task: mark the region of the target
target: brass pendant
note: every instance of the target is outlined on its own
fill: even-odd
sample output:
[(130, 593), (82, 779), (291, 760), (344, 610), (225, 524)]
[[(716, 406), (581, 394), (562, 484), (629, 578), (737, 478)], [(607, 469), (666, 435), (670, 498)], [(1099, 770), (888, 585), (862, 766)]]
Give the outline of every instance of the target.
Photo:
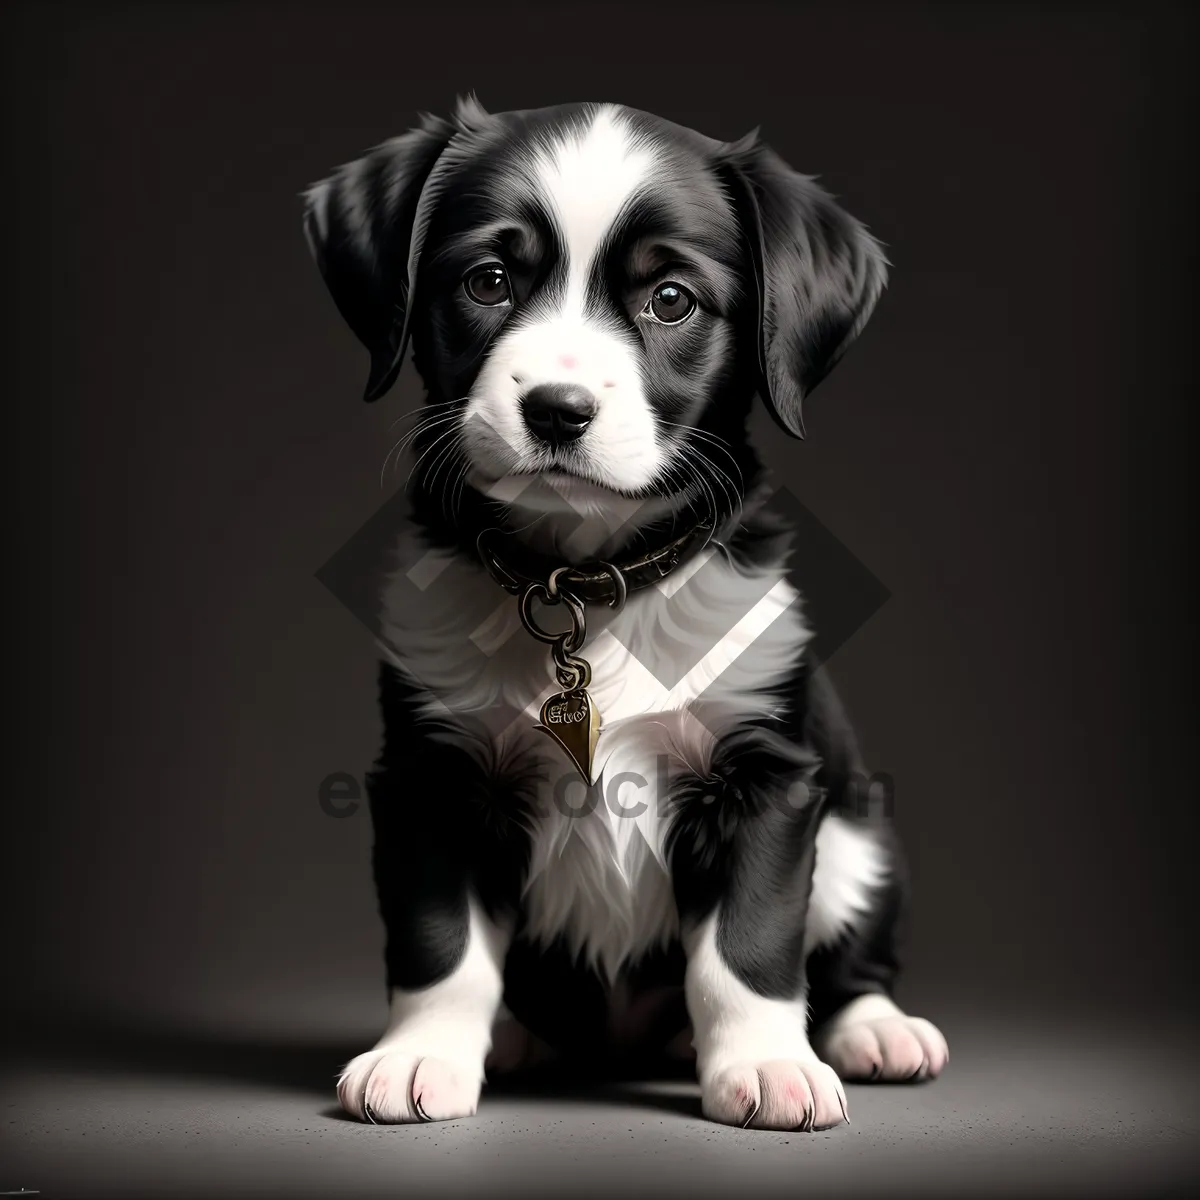
[[(587, 690), (592, 678), (591, 665), (577, 654), (586, 640), (586, 614), (583, 602), (558, 584), (567, 568), (560, 568), (551, 574), (546, 584), (531, 582), (520, 591), (518, 606), (520, 618), (527, 631), (538, 640), (551, 646), (552, 657), (559, 685), (564, 689), (548, 698), (541, 708), (539, 729), (548, 734), (566, 753), (588, 786), (592, 786), (594, 757), (601, 726), (600, 715)], [(542, 628), (534, 617), (531, 606), (534, 598), (549, 606), (564, 604), (571, 617), (571, 629), (563, 632), (551, 632)], [(614, 572), (618, 601), (611, 606), (619, 611), (625, 596), (624, 578), (613, 568), (609, 568)]]
[(553, 694), (543, 705), (541, 711), (541, 724), (536, 727), (543, 730), (560, 745), (577, 768), (587, 785), (591, 786), (594, 755), (600, 730), (600, 715), (584, 686)]

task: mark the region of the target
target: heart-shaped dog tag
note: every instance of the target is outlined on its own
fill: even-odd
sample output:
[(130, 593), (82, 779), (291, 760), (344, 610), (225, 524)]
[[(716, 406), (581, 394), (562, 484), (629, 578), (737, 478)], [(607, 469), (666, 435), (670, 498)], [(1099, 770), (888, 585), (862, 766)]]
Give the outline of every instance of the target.
[(566, 752), (589, 786), (592, 782), (592, 763), (600, 729), (600, 716), (587, 691), (581, 687), (552, 695), (541, 708), (541, 724), (537, 727), (548, 733)]

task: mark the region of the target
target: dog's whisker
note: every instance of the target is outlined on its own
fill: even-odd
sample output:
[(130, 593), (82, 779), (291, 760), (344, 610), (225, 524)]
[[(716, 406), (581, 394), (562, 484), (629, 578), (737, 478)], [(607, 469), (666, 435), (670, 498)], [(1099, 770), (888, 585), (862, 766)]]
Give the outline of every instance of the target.
[[(457, 420), (457, 414), (450, 415), (431, 420), (424, 425), (410, 437), (409, 444), (414, 444), (418, 438), (430, 434), (435, 430), (440, 429), (445, 433), (454, 431)], [(399, 465), (399, 455), (395, 463)], [(440, 437), (431, 444), (436, 444)]]
[(663, 422), (680, 430), (693, 437), (699, 438), (719, 451), (728, 458), (733, 468), (737, 473), (739, 482), (744, 486), (744, 477), (741, 467), (733, 456), (728, 442), (716, 435), (695, 426), (674, 422)]
[(429, 456), (445, 439), (454, 437), (457, 431), (454, 427), (443, 431), (426, 447), (414, 462), (405, 481), (404, 486), (406, 490), (413, 478), (418, 472), (422, 465)]
[[(705, 476), (711, 477), (713, 483), (720, 488), (726, 502), (719, 511), (726, 512), (732, 517), (740, 516), (744, 502), (740, 491), (728, 474), (711, 461), (697, 446), (682, 442), (680, 448), (684, 457), (693, 464), (694, 468)], [(711, 492), (714, 508), (716, 505), (715, 492)]]
[[(395, 454), (397, 466), (405, 449), (424, 433), (459, 418), (461, 406), (469, 401), (469, 395), (455, 400), (427, 404), (423, 409), (413, 410), (404, 416), (419, 415), (419, 419), (415, 425), (393, 445), (385, 458), (381, 474), (381, 486), (390, 460)], [(450, 412), (440, 411), (450, 408)], [(396, 425), (396, 421), (389, 429)]]
[[(741, 467), (731, 452), (729, 445), (725, 440), (695, 426), (672, 422), (663, 422), (685, 434), (676, 444), (680, 447), (686, 447), (702, 455), (715, 470), (723, 470), (706, 455), (701, 446), (695, 445), (693, 439), (699, 439), (706, 445), (721, 452), (729, 461), (738, 478), (738, 484), (744, 486), (745, 481)], [(725, 473), (730, 483), (734, 483), (733, 479)]]
[(397, 441), (392, 447), (385, 458), (380, 475), (381, 487), (387, 472), (388, 466), (394, 455), (397, 466), (405, 449), (420, 435), (432, 429), (455, 419), (455, 414), (438, 418), (428, 418)]
[(740, 515), (743, 504), (742, 492), (735, 484), (732, 478), (697, 447), (692, 447), (693, 451), (717, 476), (717, 481), (729, 500), (731, 515)]
[(697, 459), (693, 448), (685, 444), (681, 446), (682, 459), (691, 469), (693, 477), (700, 486), (705, 496), (710, 512), (715, 516), (719, 514), (722, 506), (717, 501), (716, 493), (708, 476), (701, 463)]
[(438, 456), (426, 481), (426, 485), (431, 491), (439, 475), (445, 467), (446, 473), (441, 489), (440, 500), (442, 513), (448, 519), (452, 518), (454, 509), (453, 490), (456, 481), (465, 471), (465, 457), (462, 452), (463, 439), (460, 430), (458, 435), (451, 440)]
[(422, 404), (402, 414), (390, 423), (386, 432), (390, 433), (401, 421), (417, 416), (422, 416), (435, 411), (456, 405), (459, 401), (444, 401)]
[[(435, 489), (443, 467), (449, 462), (454, 454), (457, 439), (452, 433), (442, 446), (428, 467), (422, 479), (423, 486), (432, 493)], [(443, 503), (445, 487), (443, 483), (442, 492)]]
[(707, 477), (720, 489), (726, 500), (721, 512), (726, 513), (732, 518), (739, 518), (744, 507), (744, 487), (738, 485), (745, 480), (739, 465), (726, 448), (700, 430), (671, 422), (677, 428), (705, 436), (706, 442), (723, 451), (738, 474), (738, 483), (699, 446), (687, 439), (677, 441), (676, 447), (681, 457), (691, 462), (693, 469)]
[[(433, 466), (428, 482), (431, 488), (444, 466), (448, 467), (455, 462), (455, 456), (459, 454), (460, 438), (453, 438), (439, 455)], [(440, 499), (443, 515), (448, 518), (450, 514), (447, 508), (447, 502), (453, 477), (448, 474), (442, 486)]]
[(427, 416), (411, 430), (406, 433), (396, 444), (403, 449), (424, 433), (458, 419), (458, 415), (455, 411), (448, 414)]
[(453, 507), (453, 513), (457, 515), (466, 489), (470, 465), (469, 460), (464, 453), (460, 458), (459, 470)]

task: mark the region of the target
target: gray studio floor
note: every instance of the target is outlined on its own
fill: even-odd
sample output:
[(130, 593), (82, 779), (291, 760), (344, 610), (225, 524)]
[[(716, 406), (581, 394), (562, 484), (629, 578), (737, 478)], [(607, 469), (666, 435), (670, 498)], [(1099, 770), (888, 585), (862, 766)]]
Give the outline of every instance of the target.
[(816, 1136), (751, 1132), (713, 1126), (700, 1118), (696, 1086), (682, 1082), (598, 1085), (587, 1090), (550, 1084), (486, 1093), (476, 1119), (429, 1126), (372, 1128), (347, 1121), (331, 1103), (330, 1073), (352, 1045), (140, 1033), (120, 1039), (27, 1052), (4, 1078), (0, 1189), (38, 1189), (45, 1196), (501, 1195), (682, 1194), (693, 1197), (734, 1195), (1160, 1195), (1191, 1192), (1197, 1179), (1198, 1091), (1193, 1072), (1196, 1041), (1184, 1026), (1135, 1031), (1080, 1028), (1056, 1032), (976, 1018), (945, 1022), (954, 1057), (946, 1076), (935, 1085), (849, 1088), (852, 1126)]

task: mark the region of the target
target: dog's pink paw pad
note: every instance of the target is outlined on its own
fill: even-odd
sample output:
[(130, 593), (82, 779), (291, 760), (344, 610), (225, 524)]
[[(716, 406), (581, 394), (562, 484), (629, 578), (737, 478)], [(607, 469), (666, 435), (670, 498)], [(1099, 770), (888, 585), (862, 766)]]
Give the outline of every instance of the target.
[(836, 1074), (828, 1065), (819, 1062), (801, 1063), (786, 1059), (763, 1063), (739, 1065), (719, 1071), (702, 1084), (702, 1104), (705, 1115), (722, 1123), (762, 1129), (809, 1131), (831, 1128), (848, 1120), (844, 1093)]
[(477, 1073), (439, 1059), (421, 1056), (401, 1050), (376, 1049), (359, 1056), (349, 1063), (340, 1077), (337, 1090), (340, 1103), (347, 1112), (363, 1121), (380, 1124), (446, 1120), (473, 1115), (477, 1108), (481, 1082)]
[(473, 1115), (477, 1107), (480, 1089), (477, 1082), (463, 1079), (453, 1066), (437, 1059), (427, 1058), (421, 1060), (414, 1075), (411, 1090), (413, 1108), (421, 1119), (430, 1121), (447, 1120)]
[(946, 1040), (937, 1028), (925, 1019), (898, 1015), (837, 1024), (819, 1046), (823, 1058), (845, 1079), (853, 1081), (883, 1081), (890, 1082), (936, 1078), (946, 1066), (949, 1056)]

